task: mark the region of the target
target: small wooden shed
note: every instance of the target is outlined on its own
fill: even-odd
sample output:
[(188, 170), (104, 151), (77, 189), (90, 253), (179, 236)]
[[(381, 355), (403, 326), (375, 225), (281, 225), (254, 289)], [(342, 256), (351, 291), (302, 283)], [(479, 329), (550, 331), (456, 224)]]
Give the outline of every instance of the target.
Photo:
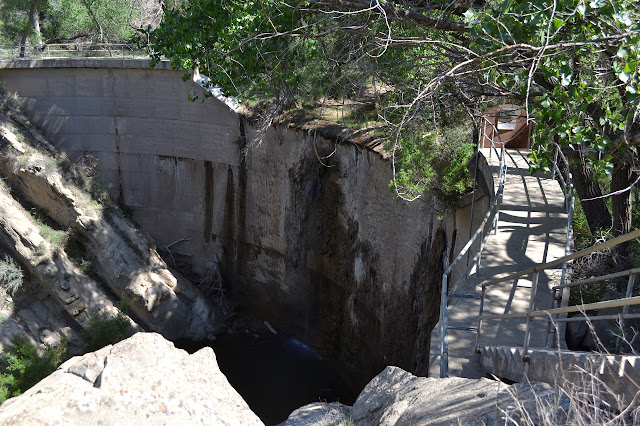
[(483, 125), (481, 125), (480, 146), (484, 148), (490, 148), (492, 139), (496, 147), (500, 148), (504, 143), (506, 148), (531, 148), (531, 132), (534, 124), (523, 108), (519, 106), (510, 104), (505, 104), (491, 108), (482, 115)]

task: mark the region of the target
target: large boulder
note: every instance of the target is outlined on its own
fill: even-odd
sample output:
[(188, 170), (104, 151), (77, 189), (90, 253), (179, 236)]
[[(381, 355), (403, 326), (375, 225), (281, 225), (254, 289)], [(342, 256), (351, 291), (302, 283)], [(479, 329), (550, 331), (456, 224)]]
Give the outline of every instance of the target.
[(373, 378), (360, 394), (350, 411), (347, 407), (324, 403), (311, 404), (294, 411), (283, 426), (295, 426), (317, 423), (326, 426), (336, 426), (348, 423), (356, 425), (484, 425), (549, 421), (562, 423), (568, 407), (568, 401), (548, 385), (537, 383), (522, 383), (509, 386), (501, 382), (487, 379), (449, 378), (445, 379), (417, 377), (397, 367), (390, 366)]
[(263, 424), (229, 383), (218, 367), (212, 348), (204, 348), (191, 355), (174, 347), (172, 343), (155, 333), (138, 333), (126, 340), (80, 357), (74, 357), (60, 366), (56, 371), (20, 396), (7, 400), (0, 408), (0, 425), (33, 425), (37, 424), (58, 425), (114, 424), (172, 424), (259, 425)]

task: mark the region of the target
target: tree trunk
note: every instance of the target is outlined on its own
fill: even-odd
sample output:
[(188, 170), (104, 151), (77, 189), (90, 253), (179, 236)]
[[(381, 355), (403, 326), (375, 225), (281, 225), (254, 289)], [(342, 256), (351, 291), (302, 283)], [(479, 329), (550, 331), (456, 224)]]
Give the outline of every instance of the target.
[[(626, 145), (623, 153), (615, 156), (613, 161), (614, 165), (610, 189), (612, 193), (619, 191), (625, 191), (620, 194), (611, 196), (612, 215), (613, 219), (612, 234), (614, 237), (625, 234), (631, 231), (632, 219), (632, 194), (631, 189), (628, 189), (635, 179), (636, 174), (633, 170), (633, 151)], [(623, 270), (632, 267), (632, 251), (631, 242), (629, 241), (618, 245), (613, 248), (613, 258), (616, 269)], [(619, 290), (622, 290), (622, 286), (619, 286)]]
[(41, 43), (42, 37), (40, 26), (39, 17), (37, 11), (35, 12), (33, 16), (33, 26), (35, 34), (36, 39), (39, 45)]
[[(602, 192), (598, 183), (595, 179), (594, 172), (588, 168), (582, 151), (575, 150), (568, 147), (564, 147), (563, 152), (569, 160), (575, 188), (576, 191), (581, 200), (582, 207), (592, 234), (596, 234), (598, 230), (609, 229), (612, 224), (612, 218), (606, 205), (604, 198), (597, 198), (602, 196)], [(582, 201), (590, 199), (590, 201)]]
[[(612, 196), (613, 236), (618, 236), (627, 233), (631, 231), (631, 218), (632, 205), (631, 190), (629, 189), (618, 195)], [(635, 179), (635, 174), (633, 171), (633, 153), (630, 148), (625, 147), (623, 154), (615, 157), (613, 161), (614, 165), (610, 189), (611, 193), (629, 188)]]
[(103, 28), (96, 16), (92, 8), (92, 4), (91, 4), (86, 0), (82, 0), (82, 2), (90, 16), (99, 30), (99, 34), (100, 42), (103, 43), (105, 42), (104, 37), (104, 33)]
[(20, 48), (20, 53), (19, 55), (21, 58), (25, 56), (26, 46), (28, 36), (30, 29), (33, 25), (37, 6), (41, 0), (32, 0), (31, 4), (28, 17), (28, 21), (26, 25), (21, 39)]

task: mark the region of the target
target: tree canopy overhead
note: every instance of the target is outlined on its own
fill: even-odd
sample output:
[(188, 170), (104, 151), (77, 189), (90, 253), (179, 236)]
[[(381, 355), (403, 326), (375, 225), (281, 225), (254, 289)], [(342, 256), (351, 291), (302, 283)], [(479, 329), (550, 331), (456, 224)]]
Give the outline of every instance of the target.
[[(319, 96), (352, 97), (378, 84), (387, 92), (377, 100), (377, 112), (400, 156), (418, 135), (444, 137), (457, 126), (479, 127), (479, 114), (489, 107), (505, 102), (523, 105), (536, 120), (534, 163), (540, 168), (549, 167), (553, 141), (557, 142), (571, 159), (574, 178), (591, 230), (610, 229), (615, 235), (629, 231), (632, 217), (630, 188), (636, 180), (640, 126), (638, 56), (640, 37), (640, 5), (630, 0), (503, 1), (373, 0), (329, 0), (307, 1), (281, 0), (193, 0), (167, 13), (159, 29), (146, 33), (154, 61), (167, 56), (176, 68), (193, 69), (197, 67), (230, 93), (245, 98), (271, 96), (285, 104)], [(398, 192), (409, 198), (416, 196), (422, 188), (401, 187)], [(613, 193), (609, 207), (605, 195)]]
[(162, 11), (162, 1), (156, 0), (5, 0), (0, 3), (0, 39), (3, 44), (24, 44), (29, 41), (34, 44), (49, 43), (59, 43), (81, 39), (102, 42), (122, 42), (129, 41), (135, 33), (135, 29), (149, 25), (156, 26)]

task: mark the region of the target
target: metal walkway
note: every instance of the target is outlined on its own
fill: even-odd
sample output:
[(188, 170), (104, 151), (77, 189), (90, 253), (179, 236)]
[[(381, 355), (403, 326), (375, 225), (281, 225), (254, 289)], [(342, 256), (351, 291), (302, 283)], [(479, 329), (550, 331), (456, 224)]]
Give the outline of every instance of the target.
[[(565, 255), (567, 216), (565, 205), (565, 197), (558, 183), (551, 175), (537, 174), (532, 176), (529, 172), (527, 157), (529, 150), (505, 150), (505, 159), (508, 169), (499, 217), (497, 234), (490, 236), (483, 251), (479, 276), (471, 275), (455, 293), (480, 296), (481, 292), (480, 283), (486, 280), (503, 277), (538, 264), (556, 259)], [(452, 298), (448, 308), (449, 344), (448, 348), (450, 376), (477, 378), (485, 376), (476, 351), (476, 334), (473, 330), (477, 325), (481, 300), (472, 298)], [(522, 277), (487, 289), (484, 314), (527, 313), (532, 282), (530, 277)], [(517, 347), (523, 345), (525, 326), (522, 320), (505, 319), (483, 324), (480, 345)], [(559, 284), (562, 268), (554, 269), (544, 271), (540, 274), (534, 305), (536, 309), (548, 309), (551, 305), (551, 284)], [(440, 331), (437, 325), (431, 337), (430, 366), (429, 377), (440, 377)], [(541, 318), (534, 321), (531, 337), (531, 347), (545, 347), (547, 319)], [(483, 153), (489, 162), (495, 180), (498, 179), (499, 165), (495, 151), (492, 156), (488, 149), (482, 149)]]

